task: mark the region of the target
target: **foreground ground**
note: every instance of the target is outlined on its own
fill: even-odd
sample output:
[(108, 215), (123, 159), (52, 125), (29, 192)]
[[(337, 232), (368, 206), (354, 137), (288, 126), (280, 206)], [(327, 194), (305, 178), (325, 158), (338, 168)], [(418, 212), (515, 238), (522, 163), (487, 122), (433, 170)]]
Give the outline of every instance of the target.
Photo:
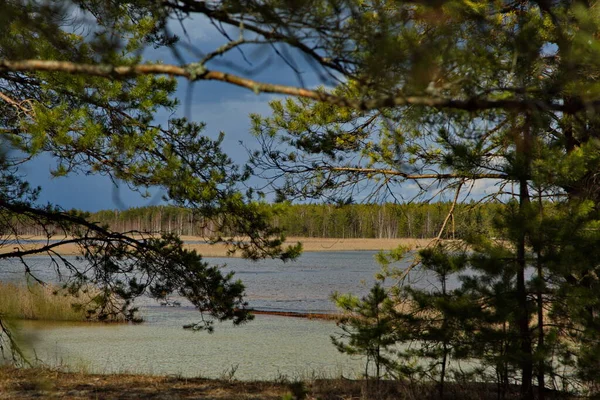
[[(251, 382), (197, 378), (191, 379), (176, 377), (162, 377), (138, 375), (94, 375), (79, 373), (68, 373), (42, 369), (19, 369), (11, 367), (0, 367), (0, 399), (37, 399), (41, 398), (60, 399), (176, 399), (266, 399), (308, 399), (349, 399), (372, 398), (365, 395), (364, 382), (341, 380), (316, 380), (311, 383), (293, 382)], [(396, 399), (399, 393), (395, 390), (387, 395), (379, 398)]]
[(280, 399), (287, 394), (291, 394), (289, 385), (257, 382), (232, 382), (202, 379), (186, 379), (174, 377), (159, 377), (136, 375), (91, 375), (80, 373), (67, 373), (42, 369), (17, 369), (10, 367), (2, 367), (0, 371), (0, 399), (37, 399), (41, 398), (98, 399), (136, 399), (140, 398), (153, 399)]
[[(412, 385), (396, 381), (369, 382), (343, 379), (318, 379), (307, 382), (251, 382), (195, 378), (165, 377), (121, 374), (107, 375), (98, 375), (79, 373), (68, 373), (39, 368), (27, 369), (20, 369), (9, 366), (0, 366), (0, 399), (120, 399), (163, 399), (175, 400), (180, 399), (249, 400), (253, 399), (276, 400), (308, 399), (334, 400), (367, 399), (386, 400), (397, 399), (416, 400), (435, 399), (439, 398), (435, 385)], [(466, 384), (448, 384), (444, 398), (453, 400), (498, 399), (495, 384)], [(548, 391), (547, 399), (575, 399), (576, 397)], [(514, 387), (504, 396), (506, 400), (518, 398), (518, 389)]]
[[(304, 251), (309, 252), (341, 251), (380, 250), (390, 250), (396, 248), (401, 245), (413, 249), (422, 248), (430, 243), (432, 239), (413, 239), (409, 238), (387, 239), (357, 238), (352, 239), (332, 238), (317, 238), (291, 237), (287, 239), (286, 244), (294, 244), (298, 242), (302, 242)], [(185, 243), (185, 248), (194, 249), (206, 257), (223, 257), (227, 256), (227, 249), (223, 244), (211, 245), (204, 243), (204, 238), (191, 236), (183, 236), (182, 239)], [(22, 250), (28, 250), (42, 245), (47, 238), (39, 236), (32, 236), (25, 239), (36, 243), (21, 243), (18, 247)], [(75, 255), (80, 253), (80, 249), (73, 243), (59, 246), (53, 250), (62, 255)], [(0, 246), (0, 253), (14, 250), (15, 244), (8, 241), (5, 247)], [(57, 236), (49, 240), (65, 240), (63, 236), (59, 237)]]

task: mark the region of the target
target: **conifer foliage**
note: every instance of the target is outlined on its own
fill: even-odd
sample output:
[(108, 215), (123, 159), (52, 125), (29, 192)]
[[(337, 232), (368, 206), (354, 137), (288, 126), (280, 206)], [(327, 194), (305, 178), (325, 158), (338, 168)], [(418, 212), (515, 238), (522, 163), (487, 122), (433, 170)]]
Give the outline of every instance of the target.
[[(464, 247), (439, 250), (439, 239), (406, 274), (424, 268), (439, 284), (436, 290), (395, 292), (377, 286), (369, 299), (345, 302), (349, 311), (373, 317), (369, 303), (383, 305), (381, 291), (394, 301), (407, 299), (424, 312), (411, 318), (399, 316), (390, 326), (399, 333), (416, 323), (428, 326), (418, 351), (434, 361), (428, 370), (440, 385), (440, 396), (455, 360), (479, 359), (480, 375), (492, 372), (502, 394), (517, 383), (522, 398), (545, 398), (546, 390), (562, 388), (597, 394), (598, 314), (598, 298), (599, 144), (600, 7), (592, 1), (487, 1), (306, 0), (302, 1), (261, 0), (102, 2), (80, 0), (69, 3), (94, 16), (98, 25), (91, 40), (83, 40), (71, 29), (61, 29), (65, 18), (74, 14), (40, 2), (4, 1), (0, 62), (3, 136), (23, 159), (4, 158), (2, 207), (39, 223), (66, 221), (69, 229), (104, 251), (115, 236), (84, 223), (83, 216), (31, 206), (36, 193), (7, 171), (43, 150), (57, 159), (56, 174), (78, 172), (111, 174), (136, 186), (166, 186), (171, 199), (238, 226), (251, 240), (236, 243), (251, 257), (280, 255), (282, 241), (265, 239), (275, 232), (265, 220), (269, 213), (235, 188), (249, 170), (237, 170), (219, 150), (219, 139), (203, 139), (200, 126), (176, 120), (168, 130), (152, 126), (151, 114), (158, 108), (172, 106), (173, 75), (196, 82), (217, 81), (259, 92), (293, 96), (271, 102), (272, 115), (252, 117), (252, 130), (262, 148), (251, 154), (251, 170), (267, 181), (278, 200), (325, 198), (336, 204), (411, 200), (417, 190), (426, 202), (447, 191), (458, 203), (482, 186), (493, 189), (477, 200), (495, 199), (507, 204), (495, 213), (495, 235), (474, 233), (464, 240)], [(223, 33), (224, 45), (200, 54), (194, 63), (152, 64), (137, 56), (136, 50), (148, 43), (181, 51), (168, 29), (170, 20), (191, 18), (207, 18)], [(215, 63), (219, 57), (256, 46), (273, 50), (258, 57), (277, 57), (289, 66), (300, 86), (258, 80), (252, 70)], [(355, 343), (351, 332), (349, 350), (357, 345), (377, 359), (370, 349), (387, 335)], [(146, 251), (145, 243), (114, 247), (119, 256), (132, 248)], [(304, 83), (307, 68), (326, 86)], [(451, 276), (461, 276), (455, 288), (445, 285)], [(363, 329), (349, 320), (349, 326), (355, 333)], [(414, 339), (399, 334), (398, 342)]]
[[(24, 171), (39, 157), (50, 157), (53, 162), (52, 176), (59, 177), (74, 175), (104, 175), (143, 194), (150, 188), (162, 188), (167, 202), (189, 208), (195, 217), (226, 221), (231, 237), (220, 237), (218, 227), (206, 239), (228, 243), (232, 249), (249, 258), (276, 257), (288, 259), (297, 255), (298, 247), (283, 249), (281, 232), (270, 224), (271, 213), (243, 191), (240, 185), (249, 175), (221, 150), (223, 135), (205, 135), (203, 124), (177, 118), (161, 124), (155, 119), (158, 112), (172, 113), (180, 103), (174, 96), (177, 82), (173, 77), (148, 75), (118, 78), (111, 73), (109, 78), (48, 70), (13, 70), (8, 64), (22, 60), (47, 61), (54, 63), (110, 64), (125, 67), (143, 63), (141, 53), (148, 45), (167, 46), (176, 40), (163, 32), (165, 12), (156, 13), (150, 2), (123, 3), (87, 1), (61, 2), (7, 0), (0, 2), (0, 165), (0, 230), (3, 248), (0, 259), (11, 259), (22, 266), (26, 279), (42, 283), (40, 278), (30, 267), (30, 255), (47, 255), (65, 287), (74, 293), (92, 284), (99, 292), (99, 307), (89, 311), (102, 319), (115, 310), (134, 320), (132, 301), (145, 293), (159, 298), (174, 292), (185, 297), (202, 312), (212, 315), (194, 327), (212, 329), (213, 320), (231, 320), (235, 325), (251, 319), (243, 297), (244, 286), (232, 276), (210, 265), (197, 252), (185, 250), (177, 235), (137, 230), (116, 231), (81, 212), (65, 210), (60, 204), (44, 204), (39, 201), (39, 189), (31, 186)], [(65, 244), (79, 246), (79, 259), (61, 256), (55, 249)], [(15, 348), (5, 324), (0, 324), (0, 349)], [(31, 243), (22, 226), (42, 234), (41, 243)]]

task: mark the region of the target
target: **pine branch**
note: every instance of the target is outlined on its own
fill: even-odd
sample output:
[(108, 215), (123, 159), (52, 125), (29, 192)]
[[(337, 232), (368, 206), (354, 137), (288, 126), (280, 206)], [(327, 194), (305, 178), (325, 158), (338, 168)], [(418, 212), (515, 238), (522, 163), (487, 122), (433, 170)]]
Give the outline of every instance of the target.
[(289, 35), (282, 34), (274, 30), (266, 30), (246, 20), (241, 20), (234, 18), (226, 11), (211, 8), (203, 1), (173, 1), (165, 0), (164, 5), (169, 8), (187, 13), (196, 13), (205, 15), (211, 19), (235, 27), (243, 26), (244, 29), (255, 33), (263, 37), (268, 40), (283, 42), (301, 51), (321, 65), (325, 67), (344, 74), (348, 74), (344, 67), (330, 58), (324, 57), (319, 54), (315, 50), (304, 43), (299, 39)]
[(457, 99), (427, 96), (412, 96), (388, 95), (370, 99), (354, 99), (333, 95), (322, 91), (286, 85), (272, 84), (246, 78), (233, 74), (220, 71), (208, 70), (203, 64), (194, 63), (183, 66), (164, 64), (142, 64), (130, 66), (119, 66), (103, 64), (86, 64), (63, 61), (41, 60), (0, 60), (0, 72), (10, 71), (19, 72), (31, 72), (35, 71), (60, 72), (103, 77), (113, 79), (124, 79), (141, 75), (166, 75), (183, 77), (191, 81), (207, 80), (224, 82), (251, 90), (257, 93), (273, 93), (305, 98), (340, 106), (365, 111), (391, 107), (416, 106), (455, 109), (474, 111), (495, 109), (512, 110), (539, 110), (558, 111), (569, 113), (600, 107), (600, 100), (584, 101), (580, 99), (568, 103), (522, 98), (493, 99), (478, 97), (473, 97), (466, 99)]
[(74, 215), (70, 213), (39, 208), (20, 202), (10, 202), (0, 199), (0, 209), (4, 209), (19, 215), (23, 215), (43, 220), (47, 224), (55, 223), (60, 224), (71, 224), (78, 227), (86, 228), (89, 232), (93, 232), (97, 235), (92, 238), (88, 236), (84, 236), (80, 238), (67, 239), (26, 251), (20, 250), (13, 252), (0, 254), (0, 258), (17, 257), (39, 253), (48, 251), (60, 245), (71, 243), (80, 243), (92, 239), (97, 241), (101, 239), (105, 241), (119, 241), (138, 248), (152, 250), (144, 240), (139, 240), (129, 235), (109, 230), (80, 216)]

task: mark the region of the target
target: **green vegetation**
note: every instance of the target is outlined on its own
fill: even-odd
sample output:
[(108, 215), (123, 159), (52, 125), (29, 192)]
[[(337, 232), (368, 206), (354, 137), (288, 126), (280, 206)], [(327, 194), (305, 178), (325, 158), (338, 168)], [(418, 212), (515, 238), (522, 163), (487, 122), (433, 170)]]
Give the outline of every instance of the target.
[[(0, 76), (2, 139), (18, 152), (3, 155), (0, 171), (0, 205), (6, 233), (14, 233), (14, 216), (45, 231), (58, 231), (73, 236), (96, 275), (92, 282), (102, 290), (109, 288), (126, 301), (145, 292), (179, 291), (199, 307), (238, 324), (247, 320), (242, 285), (208, 267), (196, 253), (184, 251), (175, 235), (145, 241), (115, 232), (91, 221), (84, 215), (36, 205), (36, 193), (14, 171), (43, 151), (56, 159), (55, 175), (103, 173), (141, 190), (160, 186), (172, 204), (192, 208), (192, 216), (224, 236), (215, 239), (239, 247), (248, 258), (297, 256), (299, 248), (282, 249), (281, 230), (273, 226), (274, 209), (261, 202), (269, 189), (278, 202), (317, 199), (333, 204), (351, 204), (358, 195), (369, 203), (402, 203), (403, 196), (423, 202), (454, 198), (441, 228), (449, 230), (448, 219), (459, 211), (477, 185), (497, 189), (486, 198), (506, 205), (491, 212), (491, 231), (469, 232), (455, 248), (437, 245), (421, 253), (411, 270), (432, 273), (438, 286), (425, 292), (403, 286), (406, 271), (384, 270), (380, 279), (396, 279), (395, 290), (383, 290), (392, 302), (415, 301), (423, 315), (392, 315), (389, 326), (398, 344), (417, 342), (430, 344), (414, 355), (431, 361), (420, 377), (436, 381), (439, 396), (446, 396), (447, 378), (493, 381), (500, 397), (508, 397), (515, 382), (523, 399), (545, 399), (547, 390), (568, 390), (596, 397), (600, 392), (600, 228), (600, 85), (600, 5), (589, 1), (443, 1), (347, 0), (272, 1), (268, 0), (100, 2), (82, 0), (71, 3), (95, 22), (88, 38), (68, 24), (74, 10), (35, 2), (3, 1)], [(271, 101), (271, 115), (252, 115), (252, 129), (260, 148), (252, 152), (249, 165), (240, 169), (221, 151), (222, 135), (211, 139), (201, 135), (203, 125), (175, 118), (165, 128), (154, 123), (154, 113), (175, 108), (173, 75), (195, 82), (219, 81), (262, 92), (296, 96)], [(253, 69), (242, 68), (231, 55), (249, 45), (274, 51), (254, 53), (261, 57), (280, 56), (304, 85), (303, 70), (312, 70), (327, 86), (315, 90), (256, 81)], [(209, 51), (193, 51), (187, 60), (168, 28), (170, 20), (197, 21), (210, 18), (227, 43)], [(171, 50), (180, 66), (148, 63), (139, 55), (146, 44)], [(476, 359), (486, 366), (470, 375), (450, 360)], [(353, 300), (349, 312), (363, 313), (372, 321), (369, 307)], [(259, 189), (245, 187), (252, 172), (264, 180)], [(371, 352), (372, 340), (350, 343)], [(139, 283), (136, 272), (157, 278)], [(450, 277), (456, 278), (457, 289), (445, 286)], [(24, 252), (17, 250), (1, 257), (22, 257)], [(74, 286), (89, 283), (82, 273)], [(304, 60), (311, 68), (296, 65), (295, 58)], [(235, 241), (236, 235), (248, 237), (249, 241)], [(266, 75), (281, 83), (279, 74)], [(52, 251), (52, 244), (35, 251)], [(401, 353), (399, 366), (408, 365)]]
[[(399, 201), (407, 194), (424, 202), (442, 195), (454, 204), (468, 202), (475, 185), (488, 187), (487, 199), (506, 204), (491, 211), (490, 230), (468, 232), (451, 248), (439, 243), (421, 253), (410, 269), (414, 275), (427, 274), (432, 285), (425, 290), (416, 290), (404, 280), (407, 271), (386, 270), (381, 277), (395, 281), (386, 296), (399, 307), (407, 302), (417, 307), (399, 315), (381, 299), (378, 321), (389, 317), (388, 332), (365, 341), (354, 340), (370, 333), (377, 324), (356, 325), (349, 316), (347, 328), (355, 331), (346, 344), (367, 353), (383, 337), (400, 347), (411, 345), (409, 352), (397, 351), (398, 366), (389, 375), (437, 381), (441, 397), (448, 380), (481, 380), (496, 383), (501, 397), (508, 395), (510, 385), (519, 382), (521, 399), (545, 398), (547, 388), (597, 396), (600, 390), (597, 359), (600, 352), (599, 246), (600, 240), (600, 160), (597, 76), (600, 72), (599, 9), (596, 3), (575, 1), (559, 2), (400, 2), (393, 1), (343, 2), (352, 18), (336, 17), (335, 7), (320, 9), (310, 22), (291, 16), (284, 20), (318, 36), (315, 21), (328, 21), (335, 44), (322, 37), (329, 59), (341, 58), (347, 80), (336, 85), (322, 101), (300, 96), (271, 102), (271, 115), (252, 115), (253, 131), (262, 148), (250, 160), (255, 173), (269, 181), (279, 200), (324, 199), (337, 204), (351, 203), (358, 196), (376, 202)], [(370, 322), (372, 298), (354, 299), (350, 309), (346, 298), (338, 298), (341, 308)], [(482, 368), (462, 368), (461, 360), (478, 362)], [(461, 206), (450, 206), (449, 213), (457, 217)], [(443, 224), (447, 236), (452, 224)]]
[(332, 341), (339, 351), (351, 355), (364, 355), (367, 359), (365, 366), (365, 378), (369, 378), (371, 370), (374, 370), (374, 376), (377, 381), (385, 376), (390, 378), (392, 371), (391, 365), (395, 362), (390, 358), (391, 349), (397, 342), (394, 326), (396, 322), (394, 304), (383, 287), (378, 283), (371, 288), (369, 294), (360, 300), (356, 297), (351, 295), (341, 295), (335, 292), (333, 299), (344, 314), (339, 320), (338, 324), (344, 333), (337, 336), (331, 336)]
[[(0, 315), (12, 319), (59, 321), (98, 321), (98, 315), (95, 311), (101, 302), (97, 295), (99, 295), (98, 291), (91, 290), (74, 295), (58, 287), (49, 285), (43, 286), (36, 283), (29, 285), (19, 285), (0, 282)], [(125, 321), (115, 304), (114, 312), (107, 312), (104, 321)]]
[[(164, 32), (166, 14), (155, 9), (154, 2), (112, 3), (56, 1), (50, 2), (2, 0), (0, 4), (0, 221), (1, 260), (17, 260), (29, 277), (38, 278), (28, 264), (30, 255), (47, 255), (57, 273), (70, 277), (66, 287), (73, 294), (91, 285), (99, 290), (98, 319), (107, 317), (108, 304), (114, 296), (122, 306), (120, 310), (124, 318), (135, 319), (131, 306), (134, 299), (145, 294), (157, 297), (174, 292), (189, 299), (202, 313), (213, 315), (193, 325), (198, 329), (212, 329), (213, 321), (229, 321), (240, 324), (250, 320), (241, 282), (204, 262), (200, 254), (184, 249), (176, 235), (166, 234), (159, 238), (119, 233), (89, 219), (85, 213), (65, 210), (62, 204), (45, 204), (39, 200), (40, 189), (30, 185), (25, 171), (39, 168), (33, 161), (45, 156), (52, 160), (51, 177), (104, 175), (145, 195), (150, 188), (162, 189), (169, 203), (188, 207), (198, 215), (225, 224), (233, 233), (249, 238), (242, 243), (229, 237), (216, 238), (251, 259), (270, 257), (287, 260), (298, 255), (299, 246), (283, 247), (281, 232), (270, 224), (271, 213), (241, 184), (249, 178), (248, 172), (238, 166), (221, 150), (222, 136), (210, 137), (203, 135), (204, 124), (180, 118), (156, 119), (157, 114), (173, 115), (180, 101), (174, 97), (177, 82), (173, 76), (119, 74), (114, 68), (99, 68), (108, 76), (72, 74), (73, 70), (61, 72), (46, 68), (20, 68), (27, 64), (37, 66), (45, 60), (55, 67), (75, 62), (88, 65), (107, 63), (129, 69), (143, 61), (143, 49), (150, 44), (167, 49), (178, 40)], [(63, 239), (31, 249), (16, 246), (22, 241), (21, 226), (47, 236), (58, 235)], [(53, 249), (63, 243), (79, 245), (82, 260), (75, 263), (56, 254)], [(0, 350), (11, 347), (11, 337), (0, 320)]]

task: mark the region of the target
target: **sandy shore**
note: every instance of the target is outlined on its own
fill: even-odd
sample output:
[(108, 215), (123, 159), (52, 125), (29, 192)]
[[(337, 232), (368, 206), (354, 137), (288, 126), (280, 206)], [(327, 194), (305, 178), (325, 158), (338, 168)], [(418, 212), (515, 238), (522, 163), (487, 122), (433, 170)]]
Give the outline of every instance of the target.
[[(305, 252), (359, 251), (370, 250), (374, 251), (383, 250), (390, 250), (396, 248), (401, 245), (414, 249), (421, 248), (427, 245), (432, 239), (412, 239), (408, 238), (390, 239), (373, 239), (369, 238), (353, 239), (331, 238), (315, 238), (291, 237), (287, 239), (286, 244), (292, 245), (298, 242), (302, 243)], [(227, 247), (221, 244), (210, 245), (204, 242), (204, 238), (191, 236), (182, 236), (186, 248), (195, 250), (206, 257), (227, 257)], [(18, 246), (13, 243), (4, 246), (0, 246), (0, 253), (5, 253), (14, 251), (17, 246), (20, 250), (29, 250), (41, 246), (46, 239), (45, 237), (30, 236), (26, 238), (29, 241), (36, 241), (37, 243), (22, 243)], [(79, 254), (79, 249), (77, 245), (73, 244), (64, 244), (53, 248), (56, 252), (62, 255), (74, 255)], [(66, 238), (62, 237), (52, 237), (52, 241), (64, 240)]]

